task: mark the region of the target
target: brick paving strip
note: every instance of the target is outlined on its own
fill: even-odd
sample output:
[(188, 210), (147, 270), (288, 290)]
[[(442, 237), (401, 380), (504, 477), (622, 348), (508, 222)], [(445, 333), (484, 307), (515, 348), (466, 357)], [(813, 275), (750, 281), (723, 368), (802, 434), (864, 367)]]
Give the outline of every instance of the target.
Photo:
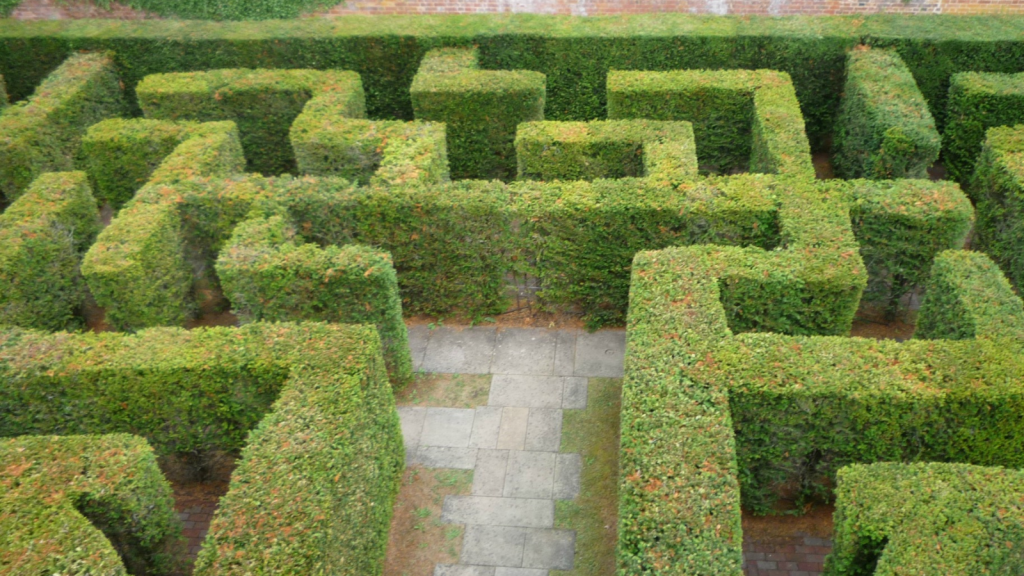
[(572, 570), (575, 551), (575, 530), (554, 529), (555, 500), (570, 500), (578, 497), (583, 463), (579, 454), (560, 452), (563, 411), (587, 408), (587, 377), (622, 377), (625, 336), (624, 331), (607, 331), (591, 334), (575, 331), (482, 328), (428, 330), (420, 327), (409, 329), (415, 369), (427, 372), (474, 374), (493, 374), (487, 405), (473, 409), (399, 407), (408, 464), (474, 470), (471, 495), (445, 497), (442, 513), (442, 522), (466, 525), (459, 565), (436, 565), (433, 576), (547, 576), (549, 569)]

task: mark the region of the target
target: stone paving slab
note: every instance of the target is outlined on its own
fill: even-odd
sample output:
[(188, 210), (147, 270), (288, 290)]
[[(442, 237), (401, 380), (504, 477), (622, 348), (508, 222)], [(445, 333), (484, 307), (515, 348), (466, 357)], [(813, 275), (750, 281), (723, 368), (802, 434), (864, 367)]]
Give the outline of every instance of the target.
[(560, 448), (561, 440), (562, 420), (563, 414), (561, 409), (536, 408), (529, 411), (525, 443), (525, 451), (540, 451), (557, 452)]
[(566, 377), (563, 383), (563, 392), (562, 409), (586, 409), (588, 396), (588, 379), (581, 377)]
[(572, 500), (578, 496), (581, 488), (582, 456), (577, 453), (560, 453), (556, 455), (553, 489), (552, 498), (560, 500)]
[(417, 325), (407, 329), (412, 361), (412, 367), (414, 371), (421, 370), (430, 336), (430, 331), (428, 327), (424, 325)]
[(534, 528), (552, 528), (554, 523), (554, 501), (545, 499), (533, 499), (473, 496), (449, 496), (444, 501), (442, 511), (442, 522), (458, 524)]
[(529, 414), (529, 409), (520, 407), (503, 407), (502, 414), (496, 448), (500, 449), (517, 450), (524, 450), (527, 431)]
[(416, 464), (431, 468), (442, 468), (472, 470), (475, 466), (478, 449), (474, 448), (443, 447), (429, 446), (421, 446), (411, 450), (406, 450), (406, 465), (412, 465)]
[(488, 405), (495, 406), (508, 406), (534, 408), (558, 408), (562, 406), (565, 377), (546, 376), (496, 375), (492, 377)]
[(571, 570), (573, 566), (575, 547), (575, 531), (567, 530), (529, 530), (527, 532), (522, 563), (523, 568)]
[(513, 451), (509, 453), (507, 470), (504, 482), (503, 496), (507, 498), (528, 498), (551, 499), (554, 481), (556, 454), (549, 452)]
[(426, 408), (414, 407), (399, 407), (398, 410), (403, 438), (404, 444), (407, 450), (418, 446), (426, 414)]
[(497, 335), (491, 370), (492, 374), (541, 375), (553, 375), (557, 344), (557, 332), (533, 329), (520, 329), (512, 328), (501, 330)]
[(494, 566), (516, 567), (522, 566), (527, 531), (521, 528), (500, 526), (468, 525), (465, 530), (460, 558), (461, 563)]
[(549, 572), (545, 570), (525, 568), (520, 568), (498, 567), (494, 573), (494, 576), (548, 576)]
[(502, 407), (484, 406), (475, 408), (474, 421), (469, 446), (484, 449), (496, 449), (499, 435), (503, 409)]
[(451, 329), (439, 329), (431, 331), (425, 351), (425, 357), (419, 369), (426, 372), (474, 374), (489, 374), (496, 338), (496, 330), (492, 328), (473, 327), (459, 330)]
[(479, 450), (473, 476), (472, 495), (499, 497), (503, 495), (506, 474), (510, 450)]
[(464, 448), (469, 447), (476, 411), (472, 409), (440, 408), (427, 408), (421, 433), (419, 439), (419, 446), (435, 446)]
[(454, 565), (439, 564), (435, 566), (433, 576), (496, 576), (495, 567), (489, 566)]
[(625, 331), (602, 331), (593, 333), (580, 332), (576, 340), (576, 353), (574, 367), (574, 376), (601, 377), (624, 377)]

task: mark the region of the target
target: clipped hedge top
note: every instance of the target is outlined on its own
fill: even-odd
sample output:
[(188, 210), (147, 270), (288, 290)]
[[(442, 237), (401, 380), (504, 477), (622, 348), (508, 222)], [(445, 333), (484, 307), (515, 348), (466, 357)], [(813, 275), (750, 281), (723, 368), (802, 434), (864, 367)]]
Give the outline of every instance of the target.
[[(985, 146), (990, 149), (997, 157), (999, 162), (1007, 173), (1016, 177), (1024, 184), (1024, 124), (1013, 127), (998, 127), (990, 128), (986, 133), (986, 139)], [(1017, 189), (1024, 190), (1024, 185)]]
[(124, 564), (106, 536), (78, 510), (82, 509), (99, 516), (103, 523), (126, 533), (142, 547), (154, 547), (179, 530), (170, 487), (157, 466), (153, 451), (144, 439), (126, 434), (97, 436), (26, 436), (0, 440), (0, 503), (0, 531), (5, 535), (0, 544), (3, 571), (13, 574), (127, 574)]
[(868, 113), (874, 115), (871, 120), (883, 129), (897, 125), (906, 131), (915, 141), (928, 142), (937, 150), (940, 143), (934, 119), (913, 75), (895, 50), (875, 49), (854, 49), (849, 53), (847, 67), (847, 78), (857, 80), (848, 84), (848, 90), (855, 88), (859, 90), (858, 96), (866, 101)]
[(543, 91), (545, 87), (545, 75), (539, 72), (524, 70), (507, 71), (501, 70), (479, 70), (477, 50), (461, 48), (442, 48), (429, 51), (423, 58), (410, 88), (410, 93), (451, 92), (530, 92)]
[(1024, 73), (1013, 74), (980, 72), (960, 72), (952, 75), (950, 79), (951, 87), (954, 86), (958, 89), (970, 92), (980, 92), (1024, 98)]
[(850, 466), (840, 471), (838, 477), (836, 523), (837, 541), (827, 569), (830, 574), (857, 573), (866, 553), (875, 552), (883, 540), (887, 542), (878, 558), (875, 574), (918, 574), (924, 576), (958, 574), (1018, 574), (1024, 567), (1024, 472), (1002, 468), (940, 463), (878, 463)]

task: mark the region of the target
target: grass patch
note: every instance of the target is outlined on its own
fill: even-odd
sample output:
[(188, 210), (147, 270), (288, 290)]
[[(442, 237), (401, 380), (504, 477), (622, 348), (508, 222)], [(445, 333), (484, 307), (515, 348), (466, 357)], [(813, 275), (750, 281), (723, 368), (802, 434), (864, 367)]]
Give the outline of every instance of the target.
[(588, 404), (586, 410), (568, 410), (564, 412), (561, 451), (581, 453), (583, 461), (580, 496), (572, 501), (560, 501), (556, 502), (555, 523), (557, 528), (573, 529), (577, 532), (574, 569), (570, 571), (551, 571), (552, 576), (595, 576), (615, 574), (615, 551), (617, 535), (618, 467), (621, 396), (622, 379), (591, 378), (588, 387)]
[(470, 494), (472, 484), (472, 471), (458, 470), (428, 469), (416, 466), (406, 469), (395, 507), (390, 533), (384, 576), (431, 576), (437, 563), (457, 563), (462, 541), (463, 530), (461, 526), (441, 523), (441, 511), (445, 496)]
[(399, 406), (444, 407), (459, 408), (472, 408), (487, 405), (491, 380), (491, 375), (442, 374), (432, 373), (416, 373), (411, 384), (396, 394), (396, 401)]

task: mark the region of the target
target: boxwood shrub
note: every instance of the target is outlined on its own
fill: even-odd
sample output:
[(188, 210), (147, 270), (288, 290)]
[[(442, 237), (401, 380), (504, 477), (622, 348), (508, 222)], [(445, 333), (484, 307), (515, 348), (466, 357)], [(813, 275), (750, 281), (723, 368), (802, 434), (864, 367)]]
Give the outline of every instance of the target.
[(446, 48), (429, 51), (424, 56), (409, 90), (415, 118), (446, 123), (451, 170), (455, 178), (467, 178), (511, 180), (516, 175), (515, 140), (517, 126), (523, 122), (544, 120), (545, 76), (538, 72), (481, 70), (478, 63), (479, 55), (475, 49)]
[(975, 163), (980, 153), (987, 129), (998, 126), (1012, 126), (1024, 122), (1024, 74), (1006, 74), (979, 72), (962, 72), (951, 76), (948, 99), (945, 130), (943, 134), (944, 146), (943, 160), (951, 177), (966, 185), (974, 173)]
[[(136, 329), (150, 326), (181, 325), (190, 316), (193, 269), (189, 261), (189, 255), (201, 262), (203, 253), (187, 250), (182, 234), (182, 216), (168, 186), (183, 178), (202, 175), (223, 175), (241, 172), (245, 163), (234, 122), (211, 122), (190, 128), (190, 135), (169, 154), (152, 173), (148, 187), (141, 190), (99, 235), (83, 259), (82, 272), (97, 303), (106, 309), (106, 321), (116, 329)], [(93, 170), (103, 169), (107, 165), (93, 163)]]
[(657, 120), (683, 120), (692, 122), (702, 171), (717, 173), (744, 171), (781, 174), (809, 178), (814, 176), (803, 116), (790, 77), (786, 73), (767, 70), (684, 70), (669, 72), (639, 72), (613, 71), (608, 74), (608, 118), (645, 118)]
[(288, 136), (294, 121), (304, 112), (316, 114), (322, 120), (328, 118), (332, 121), (347, 117), (359, 118), (365, 116), (365, 102), (362, 85), (358, 73), (343, 71), (239, 69), (219, 69), (202, 72), (156, 74), (145, 77), (136, 87), (138, 101), (146, 117), (151, 119), (207, 121), (232, 120), (237, 123), (249, 170), (269, 175), (296, 171), (296, 157), (291, 148)]
[(850, 52), (848, 56), (845, 87), (834, 134), (833, 163), (836, 174), (843, 178), (891, 179), (896, 178), (928, 178), (927, 170), (939, 156), (941, 140), (928, 105), (913, 76), (897, 52), (890, 50), (859, 48)]
[(687, 122), (666, 122), (635, 120), (617, 121), (611, 120), (584, 122), (528, 122), (519, 125), (515, 140), (519, 179), (542, 180), (590, 180), (601, 178), (648, 177), (660, 182), (675, 183), (695, 179), (697, 175), (697, 160), (692, 125)]
[(834, 187), (844, 195), (849, 206), (852, 225), (869, 275), (869, 283), (865, 295), (866, 300), (883, 306), (890, 317), (902, 310), (901, 297), (924, 284), (934, 258), (940, 251), (962, 248), (974, 221), (974, 209), (965, 193), (955, 183), (920, 179), (868, 180), (859, 179), (850, 181), (829, 180), (825, 187)]
[(972, 181), (967, 188), (976, 205), (977, 219), (975, 230), (975, 243), (1000, 265), (1016, 288), (1020, 291), (1024, 285), (1024, 126), (1020, 125), (1013, 127), (997, 127), (989, 129)]
[(0, 530), (4, 535), (0, 547), (4, 570), (13, 574), (65, 574), (74, 576), (99, 573), (125, 576), (130, 573), (169, 574), (176, 568), (171, 555), (181, 535), (181, 525), (174, 510), (171, 487), (161, 473), (152, 449), (145, 439), (127, 433), (84, 436), (25, 436), (0, 440), (0, 488)]
[[(621, 571), (631, 575), (669, 568), (700, 573), (741, 573), (740, 502), (753, 511), (771, 511), (781, 493), (796, 498), (829, 494), (839, 468), (852, 463), (932, 460), (1018, 468), (1022, 465), (1024, 396), (1015, 375), (1023, 372), (1024, 307), (985, 255), (946, 250), (935, 258), (936, 279), (949, 270), (963, 287), (950, 296), (937, 279), (921, 312), (923, 327), (960, 314), (959, 324), (977, 326), (974, 339), (895, 341), (756, 333), (733, 336), (726, 298), (733, 273), (762, 284), (763, 296), (806, 290), (822, 282), (813, 277), (845, 263), (855, 254), (818, 236), (817, 241), (789, 248), (807, 278), (785, 268), (786, 252), (753, 253), (728, 247), (690, 247), (638, 253), (633, 269), (622, 420), (618, 558)], [(777, 305), (770, 309), (799, 318), (813, 311), (807, 308), (788, 311)], [(984, 316), (1005, 318), (1001, 324), (985, 324)]]
[(42, 174), (0, 217), (0, 323), (44, 330), (59, 330), (77, 327), (80, 323), (79, 313), (85, 297), (85, 287), (79, 268), (85, 251), (95, 238), (100, 226), (98, 209), (87, 182), (86, 175), (80, 171)]
[(1024, 570), (1024, 509), (1019, 496), (1024, 490), (1024, 473), (1018, 470), (945, 463), (904, 464), (892, 462), (850, 466), (839, 470), (836, 489), (835, 546), (826, 561), (825, 574), (829, 576), (854, 576), (874, 567), (874, 574), (914, 573), (924, 576), (951, 574), (1017, 574)]
[(5, 108), (0, 113), (0, 190), (9, 202), (17, 198), (38, 175), (49, 171), (65, 171), (74, 169), (74, 157), (82, 137), (88, 127), (103, 119), (123, 114), (125, 110), (120, 80), (110, 53), (91, 53), (71, 56), (45, 79), (28, 99)]
[(257, 213), (236, 227), (231, 238), (218, 256), (216, 268), (226, 296), (242, 322), (294, 320), (315, 320), (343, 323), (364, 323), (374, 325), (380, 334), (385, 360), (394, 386), (401, 387), (412, 378), (412, 364), (406, 327), (403, 320), (397, 277), (389, 254), (365, 246), (355, 245), (321, 247), (301, 241), (287, 216)]
[[(146, 437), (159, 455), (212, 449), (235, 450), (246, 444), (228, 492), (221, 500), (195, 568), (198, 574), (369, 574), (381, 572), (390, 520), (404, 458), (400, 428), (376, 330), (371, 326), (315, 324), (256, 323), (237, 328), (155, 328), (135, 333), (46, 334), (9, 330), (0, 335), (2, 386), (0, 397), (0, 436), (40, 433), (55, 434), (131, 432)], [(105, 550), (82, 544), (82, 573), (100, 573)]]

